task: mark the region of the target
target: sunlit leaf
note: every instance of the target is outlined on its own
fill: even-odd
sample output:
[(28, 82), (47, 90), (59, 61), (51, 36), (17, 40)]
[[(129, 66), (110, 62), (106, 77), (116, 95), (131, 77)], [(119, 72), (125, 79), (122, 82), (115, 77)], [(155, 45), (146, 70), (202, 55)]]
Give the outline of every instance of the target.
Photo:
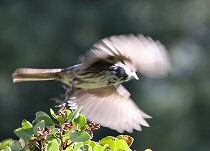
[(56, 119), (57, 119), (57, 116), (54, 111), (50, 108), (50, 112), (52, 117)]
[(59, 115), (60, 116), (57, 116), (56, 120), (62, 124), (65, 122), (65, 118)]
[(49, 142), (54, 141), (55, 141), (60, 145), (61, 144), (61, 140), (59, 138), (55, 137), (48, 137), (47, 141), (48, 139)]
[(100, 145), (97, 144), (94, 148), (93, 150), (96, 151), (104, 151), (104, 148)]
[(28, 121), (24, 119), (22, 122), (22, 128), (25, 129), (32, 128), (33, 127), (31, 123)]
[(97, 145), (97, 143), (93, 141), (89, 140), (87, 141), (85, 141), (84, 144), (88, 144), (89, 145), (93, 148)]
[(74, 146), (73, 151), (77, 151), (84, 145), (82, 144), (84, 143), (80, 142), (75, 145)]
[(121, 139), (125, 140), (129, 147), (130, 146), (132, 145), (134, 140), (131, 136), (127, 135), (120, 135), (116, 137), (121, 140)]
[(66, 114), (65, 115), (66, 119), (69, 119), (72, 113), (70, 110), (66, 110), (65, 112)]
[(73, 121), (80, 126), (79, 127), (80, 129), (84, 127), (87, 123), (87, 121), (84, 115), (82, 114), (81, 114), (77, 117), (79, 118), (77, 118)]
[(79, 113), (82, 107), (80, 107), (76, 109), (73, 113), (73, 115), (72, 113), (69, 119), (68, 122), (71, 122), (79, 116)]
[(118, 150), (130, 151), (128, 144), (124, 141), (126, 140), (122, 140), (116, 139), (115, 142), (116, 142), (115, 145), (115, 150), (119, 151)]
[(50, 141), (46, 146), (45, 151), (59, 151), (59, 146), (57, 141)]
[(115, 140), (116, 138), (112, 136), (108, 136), (104, 138), (100, 141), (101, 146), (102, 145), (104, 145), (108, 144), (110, 149), (113, 150), (114, 150), (115, 146), (115, 142), (116, 144)]
[(0, 150), (5, 148), (6, 146), (10, 146), (15, 142), (11, 139), (5, 139), (7, 140), (3, 140), (1, 143), (0, 141)]
[(6, 146), (4, 150), (5, 151), (12, 151), (10, 147)]

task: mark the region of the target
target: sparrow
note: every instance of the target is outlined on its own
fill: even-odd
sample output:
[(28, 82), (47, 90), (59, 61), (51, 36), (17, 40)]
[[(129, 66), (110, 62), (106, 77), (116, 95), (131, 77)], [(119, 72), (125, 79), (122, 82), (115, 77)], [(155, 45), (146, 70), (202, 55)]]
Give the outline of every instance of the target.
[(152, 38), (141, 35), (135, 35), (131, 34), (129, 35), (121, 35), (105, 38), (99, 41), (82, 57), (80, 57), (80, 63), (67, 68), (57, 69), (44, 69), (22, 68), (17, 69), (13, 74), (13, 82), (38, 81), (55, 80), (60, 82), (74, 90), (72, 95), (76, 98), (74, 102), (78, 107), (82, 107), (81, 113), (85, 115), (87, 119), (91, 120), (105, 127), (116, 130), (121, 133), (125, 131), (132, 133), (134, 129), (140, 131), (142, 130), (141, 125), (149, 128), (149, 125), (145, 119), (152, 117), (145, 113), (132, 101), (130, 94), (122, 84), (127, 81), (139, 79), (136, 73), (137, 71), (142, 75), (153, 78), (158, 78), (167, 76), (171, 68), (169, 56), (165, 47), (158, 41), (154, 41)]

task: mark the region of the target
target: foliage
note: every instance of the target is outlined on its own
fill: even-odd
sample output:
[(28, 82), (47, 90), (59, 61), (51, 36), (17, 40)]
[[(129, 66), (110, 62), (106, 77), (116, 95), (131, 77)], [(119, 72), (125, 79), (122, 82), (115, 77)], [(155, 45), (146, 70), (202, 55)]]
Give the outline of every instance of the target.
[(108, 136), (102, 139), (98, 142), (92, 141), (93, 135), (93, 131), (100, 129), (100, 125), (95, 123), (92, 121), (88, 123), (84, 115), (79, 113), (81, 108), (76, 109), (75, 111), (69, 110), (64, 107), (59, 110), (57, 114), (50, 108), (50, 112), (51, 116), (42, 111), (37, 112), (35, 118), (32, 123), (26, 120), (22, 120), (22, 126), (14, 130), (14, 133), (21, 139), (17, 140), (8, 139), (1, 142), (0, 146), (0, 150), (10, 151), (13, 150), (18, 151), (22, 150), (27, 151), (33, 150), (54, 151), (60, 151), (58, 150), (67, 151), (79, 151), (83, 150), (92, 151), (92, 150), (97, 151), (131, 151), (130, 147), (133, 142), (133, 138), (127, 135), (120, 135), (116, 137)]

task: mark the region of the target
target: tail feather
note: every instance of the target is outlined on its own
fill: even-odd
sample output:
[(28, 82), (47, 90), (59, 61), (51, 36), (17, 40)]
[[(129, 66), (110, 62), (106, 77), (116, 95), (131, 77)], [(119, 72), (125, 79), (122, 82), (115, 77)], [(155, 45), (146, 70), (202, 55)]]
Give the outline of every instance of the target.
[(13, 81), (14, 83), (18, 82), (35, 81), (40, 81), (51, 80), (55, 80), (59, 78), (59, 73), (63, 70), (61, 69), (40, 69), (24, 68), (19, 68), (21, 69), (18, 69), (13, 73), (12, 78), (13, 76)]

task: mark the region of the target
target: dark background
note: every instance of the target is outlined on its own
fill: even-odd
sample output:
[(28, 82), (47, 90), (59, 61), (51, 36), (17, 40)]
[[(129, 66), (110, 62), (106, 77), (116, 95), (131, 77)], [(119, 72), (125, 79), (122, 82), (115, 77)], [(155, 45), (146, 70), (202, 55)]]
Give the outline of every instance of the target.
[[(142, 132), (135, 131), (131, 134), (135, 139), (134, 144), (132, 148), (140, 151), (150, 147), (155, 151), (209, 151), (210, 149), (210, 79), (210, 63), (209, 59), (210, 51), (210, 0), (191, 0), (186, 1), (174, 0), (167, 0), (149, 1), (145, 0), (135, 1), (93, 1), (89, 2), (75, 1), (5, 1), (0, 1), (0, 122), (0, 141), (9, 137), (16, 138), (12, 131), (20, 126), (23, 119), (31, 121), (34, 117), (36, 112), (42, 110), (49, 113), (49, 108), (54, 107), (55, 103), (49, 99), (59, 97), (64, 92), (61, 85), (56, 82), (42, 82), (13, 84), (11, 76), (14, 70), (19, 67), (52, 68), (61, 68), (70, 66), (77, 63), (77, 58), (96, 42), (102, 38), (113, 35), (126, 34), (132, 33), (136, 34), (141, 33), (152, 37), (159, 40), (166, 45), (169, 51), (173, 65), (173, 70), (169, 77), (162, 79), (152, 79), (141, 76), (140, 81), (132, 81), (126, 85), (131, 92), (134, 100), (146, 113), (150, 114), (153, 118), (148, 120), (151, 126), (150, 128), (143, 128)], [(118, 135), (117, 132), (103, 128), (95, 134), (97, 140), (108, 135)]]

